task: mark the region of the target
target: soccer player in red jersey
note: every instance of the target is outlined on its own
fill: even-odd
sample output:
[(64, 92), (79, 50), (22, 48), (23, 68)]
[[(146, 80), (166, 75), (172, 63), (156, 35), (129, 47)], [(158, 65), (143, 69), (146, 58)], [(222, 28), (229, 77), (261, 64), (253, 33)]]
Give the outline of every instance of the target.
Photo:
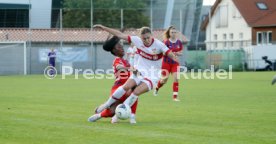
[[(170, 73), (172, 73), (173, 79), (174, 80), (172, 88), (173, 88), (173, 100), (175, 101), (179, 101), (178, 96), (178, 90), (179, 80), (177, 76), (179, 72), (178, 69), (179, 65), (180, 64), (167, 56), (165, 56), (163, 57), (162, 66), (162, 76), (160, 80), (158, 82), (157, 86), (154, 91), (154, 95), (157, 96), (158, 92), (158, 91), (167, 81)], [(165, 31), (164, 35), (164, 39), (165, 37), (164, 43), (175, 55), (180, 56), (182, 55), (183, 47), (183, 46), (180, 40), (178, 39), (177, 38), (177, 31), (175, 27), (174, 26), (171, 26)]]
[[(125, 54), (123, 47), (120, 43), (120, 39), (118, 37), (114, 36), (112, 38), (108, 40), (104, 43), (103, 48), (106, 51), (110, 52), (116, 57), (113, 62), (114, 76), (115, 74), (116, 79), (114, 84), (111, 90), (110, 95), (116, 91), (120, 86), (124, 85), (130, 76), (130, 72), (129, 70), (131, 66), (130, 65), (128, 61), (123, 58)], [(111, 123), (115, 123), (119, 120), (118, 119), (115, 114), (114, 116), (116, 106), (119, 104), (124, 102), (131, 93), (132, 91), (133, 90), (129, 90), (128, 92), (124, 94), (121, 98), (117, 99), (118, 101), (100, 113), (92, 115), (92, 116), (88, 118), (89, 123), (90, 122), (94, 122), (102, 118), (103, 117), (112, 117)], [(131, 106), (132, 113), (130, 117), (130, 121), (131, 125), (136, 123), (135, 116), (138, 100), (133, 104), (132, 108)]]

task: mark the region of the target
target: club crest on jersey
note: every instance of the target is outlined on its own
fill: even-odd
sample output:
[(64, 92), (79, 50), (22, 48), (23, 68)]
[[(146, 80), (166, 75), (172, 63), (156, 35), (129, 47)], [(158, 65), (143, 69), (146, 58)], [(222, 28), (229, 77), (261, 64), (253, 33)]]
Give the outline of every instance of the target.
[(154, 55), (153, 58), (153, 60), (158, 60), (158, 56), (156, 55)]
[(157, 54), (157, 49), (155, 48), (152, 49), (153, 54)]

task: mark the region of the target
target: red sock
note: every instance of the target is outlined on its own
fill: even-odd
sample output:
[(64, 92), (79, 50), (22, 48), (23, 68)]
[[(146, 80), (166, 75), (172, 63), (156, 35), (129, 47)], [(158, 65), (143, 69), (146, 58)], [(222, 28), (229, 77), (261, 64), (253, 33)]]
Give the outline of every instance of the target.
[(164, 84), (160, 82), (160, 81), (159, 79), (156, 89), (157, 90), (163, 86)]
[(132, 114), (136, 114), (137, 104), (138, 106), (138, 100), (136, 100), (136, 101), (131, 107)]
[(179, 83), (178, 82), (174, 82), (173, 85), (173, 98), (177, 98), (178, 94), (178, 87)]
[(100, 113), (101, 115), (101, 117), (111, 117), (115, 114), (113, 113), (112, 113), (110, 109), (106, 109)]

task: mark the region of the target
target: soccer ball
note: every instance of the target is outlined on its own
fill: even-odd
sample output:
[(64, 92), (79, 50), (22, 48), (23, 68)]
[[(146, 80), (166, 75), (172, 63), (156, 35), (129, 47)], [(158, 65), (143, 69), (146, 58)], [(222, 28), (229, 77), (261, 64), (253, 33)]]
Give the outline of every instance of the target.
[(116, 107), (115, 111), (115, 115), (120, 119), (125, 120), (123, 119), (128, 119), (130, 116), (131, 112), (131, 108), (128, 106), (124, 104), (120, 104)]

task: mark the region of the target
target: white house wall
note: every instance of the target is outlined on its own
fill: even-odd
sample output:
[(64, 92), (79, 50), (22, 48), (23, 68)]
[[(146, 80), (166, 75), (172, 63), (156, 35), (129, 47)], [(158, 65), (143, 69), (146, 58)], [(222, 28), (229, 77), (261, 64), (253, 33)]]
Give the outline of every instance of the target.
[[(226, 49), (224, 48), (231, 49), (236, 49), (241, 48), (239, 45), (239, 41), (244, 41), (243, 45), (245, 45), (251, 42), (251, 34), (252, 36), (251, 28), (247, 25), (246, 21), (242, 18), (242, 16), (239, 18), (233, 16), (236, 15), (236, 16), (240, 15), (238, 10), (232, 1), (233, 0), (222, 0), (222, 1), (217, 8), (213, 16), (209, 22), (206, 29), (206, 38), (207, 50), (214, 49)], [(225, 4), (228, 8), (228, 25), (227, 27), (223, 27), (217, 28), (216, 25), (216, 21), (217, 11), (220, 6), (224, 6)], [(222, 38), (225, 33), (227, 36), (227, 40), (226, 38), (227, 43), (227, 47), (224, 47), (224, 42), (226, 41)], [(230, 41), (234, 41), (234, 46), (229, 46)], [(233, 33), (233, 40), (230, 40), (230, 34)], [(241, 33), (243, 34), (243, 38), (241, 40), (240, 36), (240, 32)], [(217, 40), (213, 39), (215, 34), (217, 35)], [(217, 47), (214, 46), (217, 41)]]

